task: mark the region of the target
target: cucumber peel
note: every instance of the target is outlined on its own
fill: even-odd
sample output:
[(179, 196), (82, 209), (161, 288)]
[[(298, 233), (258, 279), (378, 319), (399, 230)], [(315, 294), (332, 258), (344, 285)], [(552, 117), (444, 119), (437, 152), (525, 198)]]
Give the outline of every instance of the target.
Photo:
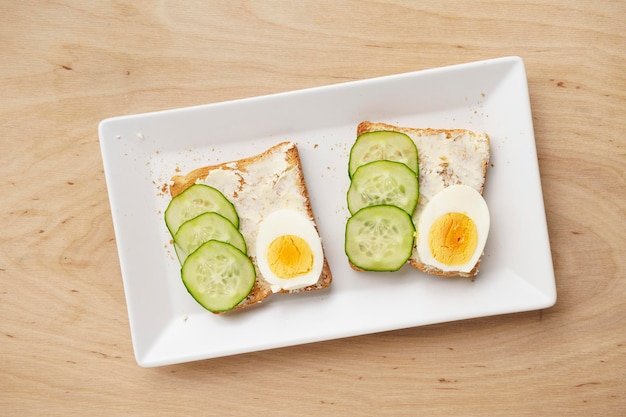
[(210, 240), (216, 240), (231, 244), (246, 254), (247, 248), (246, 243), (240, 231), (227, 219), (221, 215), (215, 212), (207, 212), (187, 221), (180, 226), (174, 237), (174, 244), (181, 264), (185, 262), (186, 257), (204, 243)]
[(409, 214), (413, 213), (418, 203), (419, 191), (418, 179), (414, 172), (403, 163), (383, 160), (368, 163), (357, 168), (353, 176), (347, 195), (348, 209), (352, 215), (364, 207), (375, 205), (394, 205), (404, 210)]
[(415, 227), (410, 216), (403, 210), (395, 206), (387, 205), (377, 205), (363, 208), (349, 218), (346, 225), (345, 252), (351, 264), (362, 270), (383, 272), (384, 271), (391, 272), (400, 269), (407, 261), (412, 254), (415, 236)]
[(183, 223), (205, 212), (216, 212), (227, 218), (235, 227), (239, 227), (239, 218), (234, 206), (219, 190), (204, 184), (194, 184), (189, 187), (171, 200), (165, 212), (165, 222), (172, 236), (175, 236), (178, 229)]
[(383, 130), (381, 131), (365, 132), (358, 136), (350, 151), (349, 164), (349, 176), (352, 177), (357, 168), (369, 162), (380, 160), (389, 160), (403, 163), (417, 175), (418, 173), (418, 153), (417, 148), (413, 140), (406, 134), (400, 132)]
[(210, 240), (202, 245), (187, 257), (181, 269), (182, 280), (186, 288), (193, 298), (207, 310), (218, 313), (230, 310), (246, 298), (253, 288), (256, 280), (255, 268), (247, 255), (230, 244), (214, 240)]

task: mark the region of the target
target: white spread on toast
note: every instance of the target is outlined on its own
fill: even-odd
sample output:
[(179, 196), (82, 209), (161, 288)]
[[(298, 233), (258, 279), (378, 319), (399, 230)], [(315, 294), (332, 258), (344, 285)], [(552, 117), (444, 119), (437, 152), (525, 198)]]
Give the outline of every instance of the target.
[(420, 173), (419, 177), (420, 199), (413, 219), (418, 219), (423, 208), (430, 199), (449, 185), (460, 183), (471, 187), (482, 193), (484, 182), (484, 173), (483, 169), (485, 154), (489, 155), (489, 142), (479, 135), (475, 135), (468, 131), (462, 131), (447, 139), (445, 132), (425, 135), (410, 132), (406, 132), (415, 142), (418, 149), (419, 167)]
[(286, 151), (296, 145), (286, 141), (278, 151), (267, 155), (242, 169), (238, 169), (236, 164), (228, 164), (218, 169), (211, 170), (206, 178), (196, 181), (208, 185), (221, 191), (234, 205), (240, 217), (240, 224), (239, 228), (247, 243), (249, 255), (256, 253), (257, 230), (259, 225), (268, 214), (280, 209), (290, 209), (303, 213), (307, 213), (307, 201), (301, 190), (300, 178), (295, 171), (299, 167), (288, 162), (286, 158)]

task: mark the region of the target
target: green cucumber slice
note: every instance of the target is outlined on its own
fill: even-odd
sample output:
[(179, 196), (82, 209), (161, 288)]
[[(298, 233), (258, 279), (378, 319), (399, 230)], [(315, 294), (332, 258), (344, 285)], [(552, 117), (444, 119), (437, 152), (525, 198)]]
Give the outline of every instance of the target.
[(419, 192), (418, 180), (416, 174), (403, 163), (384, 160), (367, 163), (359, 167), (354, 173), (347, 195), (348, 209), (352, 215), (364, 207), (375, 205), (395, 205), (412, 215), (418, 202)]
[(230, 310), (246, 298), (253, 288), (255, 283), (256, 277), (254, 266), (248, 256), (238, 249), (227, 243), (212, 240), (205, 243), (188, 256), (182, 267), (181, 273), (184, 284), (191, 296), (206, 309), (213, 312), (221, 312)]
[(373, 132), (365, 132), (358, 136), (350, 151), (349, 168), (349, 174), (351, 178), (358, 167), (372, 161), (379, 160), (389, 160), (404, 163), (417, 175), (418, 173), (418, 152), (415, 144), (409, 136), (403, 133), (394, 131), (375, 131)]
[(345, 252), (351, 264), (363, 270), (374, 271), (386, 271), (391, 272), (400, 269), (407, 261), (411, 255), (413, 250), (415, 234), (415, 227), (409, 214), (396, 206), (384, 205), (366, 207), (360, 210), (348, 219), (346, 227), (345, 246)]
[(233, 205), (219, 190), (204, 184), (194, 184), (178, 195), (171, 200), (165, 212), (165, 221), (169, 231), (174, 236), (183, 223), (205, 212), (216, 212), (229, 220), (237, 229), (239, 225), (239, 217)]
[(215, 212), (208, 212), (199, 215), (187, 221), (180, 226), (174, 237), (174, 245), (181, 264), (185, 261), (186, 257), (204, 243), (210, 240), (216, 240), (231, 244), (246, 254), (247, 248), (246, 243), (240, 231), (227, 219), (221, 215)]

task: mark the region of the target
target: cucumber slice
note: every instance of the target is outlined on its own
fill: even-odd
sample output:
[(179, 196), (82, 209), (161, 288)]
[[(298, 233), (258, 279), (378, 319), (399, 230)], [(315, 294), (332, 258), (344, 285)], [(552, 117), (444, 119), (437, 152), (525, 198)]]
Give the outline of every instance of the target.
[(169, 231), (174, 236), (183, 223), (205, 212), (216, 212), (229, 220), (237, 229), (239, 225), (239, 217), (232, 203), (218, 190), (212, 187), (202, 184), (194, 184), (178, 195), (171, 200), (165, 212), (165, 221)]
[(214, 240), (210, 240), (202, 245), (195, 251), (188, 256), (182, 267), (182, 279), (188, 291), (196, 301), (209, 311), (216, 312), (228, 311), (244, 300), (254, 287), (256, 276), (254, 267), (250, 259), (241, 251), (230, 244)]
[(359, 167), (354, 173), (347, 195), (348, 209), (352, 215), (364, 207), (376, 205), (394, 205), (412, 215), (418, 202), (419, 192), (418, 179), (414, 172), (403, 163), (384, 160), (367, 163)]
[(365, 132), (358, 136), (350, 151), (349, 168), (349, 174), (351, 178), (358, 167), (372, 161), (379, 160), (388, 160), (405, 163), (417, 176), (418, 172), (418, 152), (415, 144), (409, 136), (401, 132), (389, 131), (375, 131), (373, 132)]
[(215, 212), (206, 212), (182, 224), (174, 236), (174, 244), (181, 264), (185, 262), (186, 257), (204, 243), (210, 240), (216, 240), (231, 244), (246, 254), (247, 248), (244, 238), (238, 229), (227, 219), (221, 215)]
[(385, 205), (364, 207), (349, 218), (346, 226), (345, 247), (345, 252), (351, 264), (363, 270), (374, 271), (396, 271), (404, 265), (412, 254), (414, 243), (415, 228), (411, 218), (405, 211), (395, 206)]

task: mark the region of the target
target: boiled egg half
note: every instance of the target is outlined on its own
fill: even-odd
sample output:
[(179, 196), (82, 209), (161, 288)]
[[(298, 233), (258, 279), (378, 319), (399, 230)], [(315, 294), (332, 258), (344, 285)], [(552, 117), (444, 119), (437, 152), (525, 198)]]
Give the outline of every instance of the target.
[(446, 272), (469, 272), (475, 267), (483, 252), (490, 226), (490, 218), (487, 205), (481, 194), (473, 188), (465, 185), (451, 185), (438, 193), (425, 205), (417, 226), (418, 234), (417, 251), (422, 263), (432, 266)]
[(264, 219), (259, 226), (256, 242), (256, 259), (259, 270), (263, 278), (270, 283), (272, 291), (277, 292), (281, 290), (294, 290), (314, 284), (318, 281), (323, 268), (323, 252), (320, 238), (313, 222), (306, 216), (296, 210), (282, 209), (273, 212)]

